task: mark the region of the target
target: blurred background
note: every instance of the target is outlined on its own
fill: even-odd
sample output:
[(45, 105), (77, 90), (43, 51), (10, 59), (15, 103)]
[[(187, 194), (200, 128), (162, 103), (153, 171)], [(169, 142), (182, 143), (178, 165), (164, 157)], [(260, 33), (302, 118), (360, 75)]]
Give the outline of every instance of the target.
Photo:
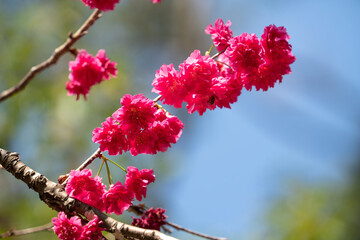
[[(99, 147), (91, 141), (92, 130), (97, 127), (120, 106), (119, 100), (126, 93), (143, 93), (150, 98), (154, 98), (151, 85), (156, 71), (163, 64), (181, 64), (195, 48), (205, 52), (211, 45), (211, 38), (203, 32), (205, 27), (218, 19), (231, 20), (234, 36), (244, 32), (255, 33), (260, 37), (265, 26), (273, 24), (287, 28), (296, 58), (291, 74), (284, 77), (283, 82), (266, 92), (244, 91), (231, 109), (219, 109), (208, 111), (201, 117), (197, 114), (188, 115), (185, 109), (166, 108), (186, 124), (180, 141), (166, 152), (151, 156), (144, 155), (133, 157), (128, 153), (112, 159), (125, 166), (133, 165), (139, 168), (153, 168), (157, 177), (155, 183), (149, 186), (147, 198), (143, 201), (146, 205), (165, 208), (168, 220), (190, 229), (212, 235), (234, 239), (345, 240), (360, 239), (360, 151), (359, 147), (360, 133), (360, 48), (358, 42), (360, 35), (360, 2), (356, 0), (337, 1), (333, 0), (304, 1), (264, 0), (165, 0), (160, 4), (154, 5), (146, 0), (121, 0), (114, 11), (106, 13), (75, 46), (95, 55), (100, 48), (105, 49), (110, 60), (118, 62), (118, 77), (93, 87), (86, 101), (66, 94), (65, 86), (68, 76), (68, 62), (74, 59), (69, 53), (63, 56), (58, 64), (41, 73), (21, 92), (0, 104), (0, 148), (19, 152), (23, 161), (31, 167), (53, 180), (75, 168)], [(48, 58), (54, 49), (64, 42), (68, 33), (77, 29), (92, 12), (79, 1), (1, 0), (0, 8), (0, 91), (18, 83), (31, 67)], [(0, 173), (0, 233), (12, 228), (21, 229), (45, 224), (58, 214), (40, 201), (37, 195), (3, 169)], [(13, 239), (58, 239), (53, 232), (44, 232)], [(113, 179), (124, 181), (124, 173), (112, 166)], [(181, 239), (200, 239), (175, 230), (172, 235)], [(131, 213), (125, 213), (119, 220), (131, 223)], [(97, 161), (91, 168), (96, 173), (100, 165)]]

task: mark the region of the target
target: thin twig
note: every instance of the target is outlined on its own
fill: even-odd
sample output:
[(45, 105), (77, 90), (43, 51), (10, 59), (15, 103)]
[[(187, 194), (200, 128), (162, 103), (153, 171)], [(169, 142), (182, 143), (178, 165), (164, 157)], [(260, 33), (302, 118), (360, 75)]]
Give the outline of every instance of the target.
[(158, 96), (152, 100), (155, 102), (155, 103), (159, 101), (161, 97), (161, 95)]
[(75, 170), (80, 171), (84, 169), (89, 165), (97, 158), (101, 157), (101, 152), (99, 148), (92, 154), (92, 155), (79, 166), (79, 167)]
[[(212, 240), (226, 240), (226, 238), (222, 238), (216, 237), (211, 236), (196, 232), (185, 228), (178, 225), (177, 224), (166, 221), (164, 223), (178, 230), (186, 232), (194, 235)], [(137, 215), (140, 216), (141, 216), (146, 212), (146, 208), (144, 204), (141, 204), (137, 205), (133, 204), (133, 205), (129, 207), (128, 211), (132, 212)], [(170, 230), (166, 229), (164, 230), (168, 231)]]
[(70, 50), (72, 45), (73, 45), (82, 37), (87, 34), (87, 30), (94, 24), (96, 20), (100, 18), (102, 13), (100, 10), (96, 9), (78, 30), (74, 34), (70, 33), (66, 41), (62, 45), (55, 49), (52, 55), (48, 59), (41, 63), (37, 65), (32, 67), (22, 80), (16, 85), (0, 93), (0, 102), (10, 97), (15, 94), (24, 89), (27, 84), (40, 72), (52, 65), (56, 63), (60, 57)]
[[(79, 167), (75, 170), (80, 171), (84, 169), (89, 165), (97, 158), (101, 157), (101, 152), (99, 148), (94, 152), (94, 153), (79, 166)], [(67, 176), (66, 180), (61, 183), (64, 187), (68, 181), (69, 178)]]
[(53, 224), (52, 223), (48, 223), (46, 224), (41, 226), (19, 230), (10, 229), (10, 230), (4, 233), (0, 234), (0, 238), (4, 238), (12, 236), (16, 236), (29, 234), (38, 232), (43, 231), (50, 230), (53, 226)]
[(212, 240), (226, 240), (226, 238), (223, 238), (215, 237), (200, 233), (184, 228), (176, 224), (166, 221), (165, 220), (165, 224), (166, 224), (178, 230), (180, 230), (191, 234), (197, 236)]

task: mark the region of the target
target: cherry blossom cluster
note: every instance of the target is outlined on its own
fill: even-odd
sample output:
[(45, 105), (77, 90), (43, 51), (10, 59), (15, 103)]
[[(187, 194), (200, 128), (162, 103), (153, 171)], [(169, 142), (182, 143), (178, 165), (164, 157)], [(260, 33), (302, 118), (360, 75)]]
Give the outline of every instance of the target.
[(68, 91), (68, 95), (77, 95), (77, 101), (80, 95), (83, 95), (85, 99), (90, 89), (93, 85), (101, 83), (104, 79), (109, 80), (111, 75), (116, 77), (117, 73), (116, 62), (112, 62), (107, 58), (105, 50), (100, 49), (95, 57), (90, 54), (85, 50), (80, 50), (77, 55), (75, 60), (69, 62), (69, 70), (71, 71), (69, 75), (69, 80), (66, 84), (66, 88)]
[[(105, 12), (107, 11), (111, 11), (115, 9), (115, 5), (121, 1), (119, 0), (81, 0), (83, 3), (91, 9), (97, 8), (98, 9)], [(162, 2), (160, 1), (162, 0), (148, 0), (153, 2), (153, 4)]]
[(164, 213), (165, 213), (165, 209), (160, 208), (154, 209), (155, 208), (150, 208), (143, 214), (141, 218), (136, 218), (132, 217), (133, 219), (132, 225), (143, 228), (148, 229), (160, 230), (160, 227), (165, 224), (165, 221), (167, 217)]
[(92, 220), (88, 222), (83, 226), (82, 221), (78, 216), (73, 216), (68, 218), (64, 212), (59, 212), (58, 217), (52, 218), (52, 222), (54, 226), (53, 229), (57, 235), (59, 239), (64, 240), (98, 240), (103, 238), (101, 231), (106, 230), (98, 226), (101, 222), (95, 214)]
[(291, 70), (289, 65), (296, 61), (291, 51), (292, 46), (288, 43), (289, 37), (285, 28), (272, 25), (266, 26), (260, 40), (255, 34), (244, 33), (239, 36), (233, 37), (233, 33), (230, 29), (231, 22), (229, 20), (225, 25), (222, 19), (218, 19), (213, 26), (211, 24), (206, 28), (205, 32), (211, 35), (214, 45), (219, 52), (216, 57), (209, 57), (208, 53), (203, 56), (198, 49), (193, 51), (187, 59), (179, 65), (179, 70), (174, 69), (173, 64), (167, 65), (163, 65), (156, 73), (153, 82), (153, 92), (157, 93), (161, 95), (161, 101), (176, 108), (181, 108), (183, 101), (187, 103), (186, 107), (190, 114), (196, 111), (201, 115), (208, 109), (212, 110), (217, 107), (221, 108), (225, 107), (230, 109), (230, 104), (234, 103), (240, 94), (243, 87), (250, 91), (254, 87), (258, 90), (266, 91), (269, 87), (273, 87), (277, 81), (281, 82), (283, 74), (289, 74)]
[(121, 100), (121, 107), (112, 114), (112, 117), (108, 117), (105, 122), (102, 123), (102, 127), (94, 128), (92, 141), (100, 144), (100, 151), (108, 151), (109, 155), (116, 155), (128, 151), (134, 156), (141, 153), (146, 154), (155, 154), (159, 151), (164, 153), (171, 145), (171, 143), (176, 143), (180, 136), (184, 125), (177, 117), (171, 115), (151, 100), (140, 94), (132, 96), (126, 93)]
[[(147, 187), (149, 184), (155, 181), (155, 176), (152, 169), (143, 169), (139, 171), (136, 167), (128, 166), (124, 184), (119, 181), (114, 184), (110, 185), (109, 190), (106, 191), (106, 186), (102, 183), (102, 179), (98, 176), (92, 177), (92, 170), (86, 169), (80, 171), (72, 170), (69, 175), (69, 179), (66, 185), (65, 189), (69, 196), (79, 200), (93, 207), (110, 214), (114, 213), (120, 215), (132, 205), (132, 202), (135, 198), (140, 201), (146, 197)], [(58, 217), (51, 219), (54, 225), (53, 230), (57, 234), (59, 239), (66, 240), (80, 239), (81, 240), (96, 240), (102, 238), (101, 231), (105, 229), (99, 227), (100, 222), (96, 216), (91, 216), (93, 219), (83, 226), (80, 217), (74, 216), (69, 219), (64, 212), (59, 212)]]
[(105, 211), (110, 214), (114, 213), (118, 215), (122, 214), (124, 210), (126, 210), (131, 206), (134, 199), (135, 198), (140, 201), (146, 197), (147, 185), (155, 181), (155, 176), (152, 169), (142, 169), (140, 172), (136, 167), (130, 166), (127, 169), (127, 173), (125, 179), (125, 183), (123, 184), (119, 181), (114, 184), (110, 185), (109, 190), (106, 192), (106, 186), (102, 183), (102, 179), (98, 176), (92, 177), (92, 171), (87, 169), (80, 171), (71, 170), (68, 182), (65, 189), (69, 196), (79, 200), (102, 211)]

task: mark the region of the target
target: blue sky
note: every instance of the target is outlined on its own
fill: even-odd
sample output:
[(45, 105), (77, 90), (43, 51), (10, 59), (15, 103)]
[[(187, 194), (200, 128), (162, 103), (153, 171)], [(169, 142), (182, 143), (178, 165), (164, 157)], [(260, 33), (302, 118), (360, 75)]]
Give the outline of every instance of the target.
[(246, 32), (261, 35), (264, 27), (270, 24), (284, 25), (291, 36), (290, 42), (297, 60), (292, 66), (293, 73), (285, 76), (282, 84), (278, 84), (267, 92), (244, 92), (230, 110), (226, 109), (207, 112), (201, 117), (194, 114), (191, 129), (196, 133), (188, 134), (185, 130), (180, 141), (183, 162), (178, 164), (180, 169), (172, 183), (174, 190), (169, 193), (172, 203), (172, 218), (181, 224), (200, 231), (219, 236), (233, 237), (244, 236), (261, 228), (259, 221), (273, 198), (283, 191), (288, 182), (295, 179), (311, 183), (326, 182), (340, 183), (346, 180), (346, 172), (354, 156), (358, 153), (360, 86), (359, 79), (360, 69), (358, 40), (360, 36), (360, 3), (356, 1), (209, 1), (203, 7), (204, 1), (194, 1), (212, 24), (217, 18), (232, 21), (232, 31), (237, 35)]

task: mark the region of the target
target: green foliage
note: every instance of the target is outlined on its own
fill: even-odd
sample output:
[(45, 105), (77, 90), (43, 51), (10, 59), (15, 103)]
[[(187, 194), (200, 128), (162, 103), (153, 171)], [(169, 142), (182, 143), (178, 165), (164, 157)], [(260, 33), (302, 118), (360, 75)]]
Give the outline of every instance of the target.
[(346, 184), (324, 184), (321, 186), (313, 186), (299, 183), (290, 185), (285, 196), (279, 199), (271, 209), (268, 218), (268, 225), (266, 235), (266, 239), (283, 240), (343, 240), (360, 239), (359, 223), (360, 217), (360, 209), (359, 205), (360, 199), (359, 183), (358, 173)]

